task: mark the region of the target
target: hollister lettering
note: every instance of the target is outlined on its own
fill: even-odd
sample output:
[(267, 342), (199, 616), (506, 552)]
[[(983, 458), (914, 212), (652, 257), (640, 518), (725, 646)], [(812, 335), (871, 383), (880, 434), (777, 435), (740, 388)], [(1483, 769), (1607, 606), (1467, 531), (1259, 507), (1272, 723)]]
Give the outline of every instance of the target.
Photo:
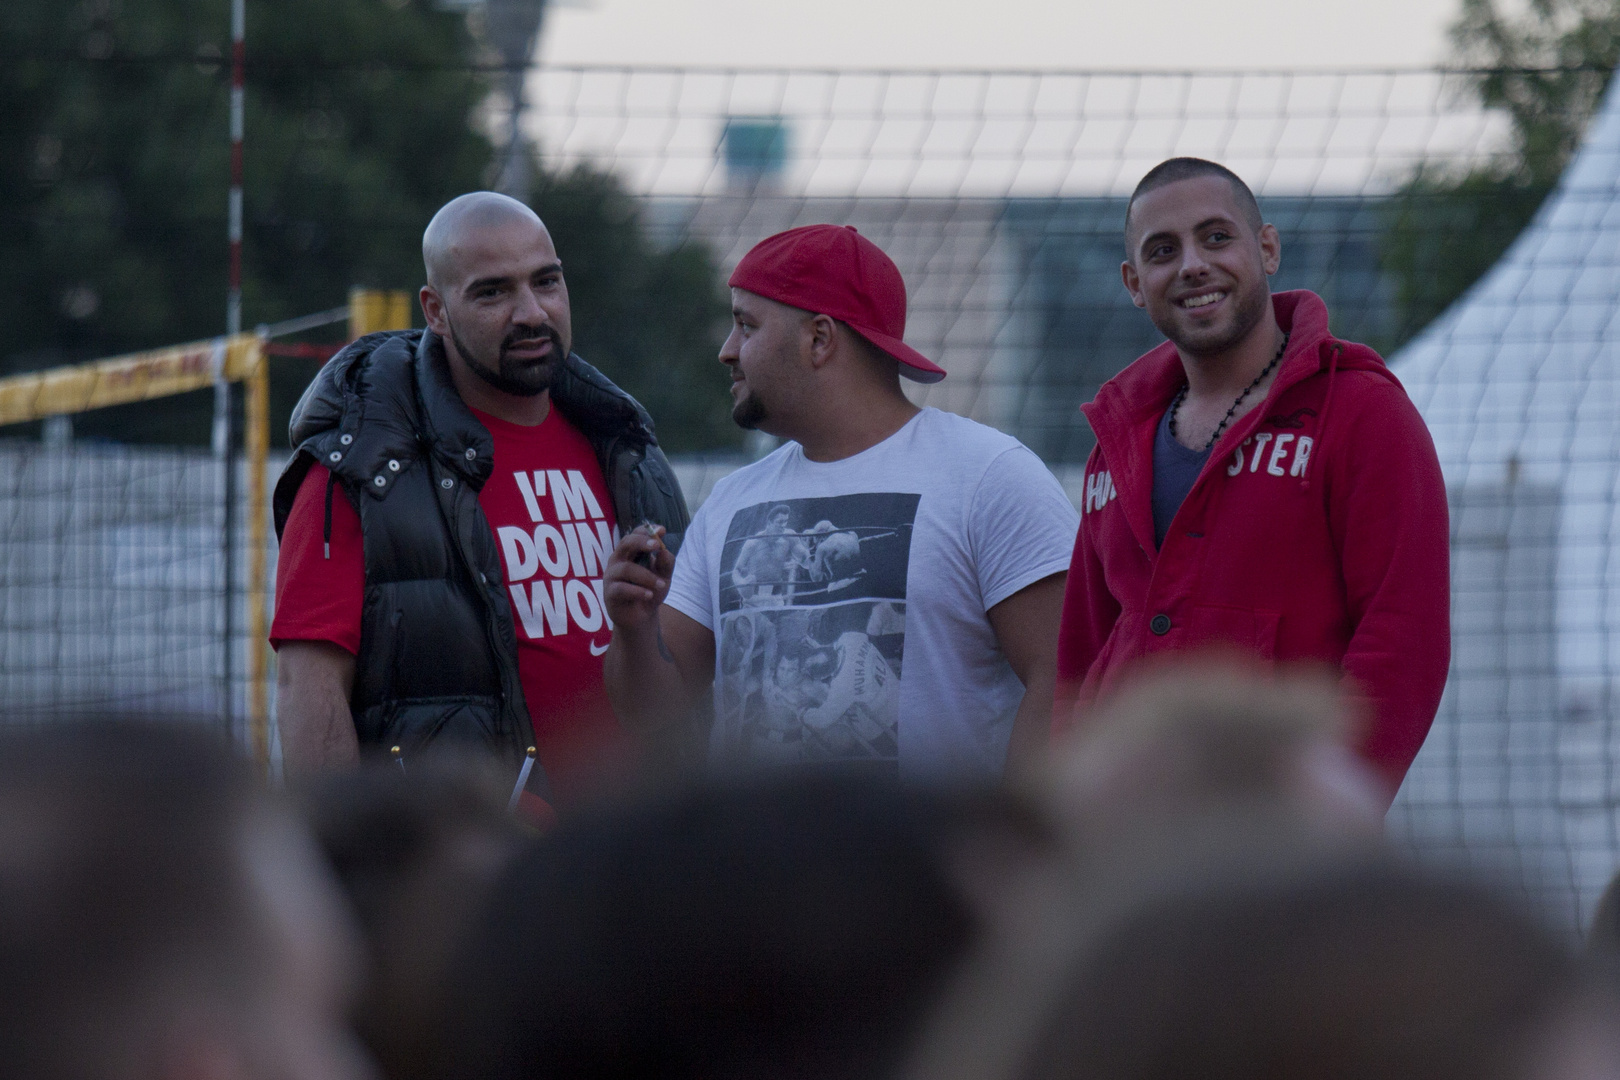
[(1289, 472), (1290, 476), (1302, 476), (1308, 467), (1312, 448), (1315, 440), (1308, 436), (1300, 436), (1297, 441), (1293, 464)]
[[(1311, 437), (1286, 433), (1276, 434), (1260, 432), (1245, 440), (1234, 452), (1232, 462), (1225, 472), (1231, 478), (1245, 471), (1259, 473), (1264, 459), (1264, 473), (1279, 477), (1287, 476), (1298, 477), (1303, 475), (1307, 469), (1314, 441)], [(1245, 453), (1252, 444), (1252, 454)]]
[(1289, 434), (1279, 434), (1275, 439), (1267, 466), (1268, 474), (1276, 476), (1285, 476), (1285, 471), (1278, 465), (1287, 450), (1288, 445), (1296, 436)]
[(1085, 495), (1083, 512), (1088, 513), (1101, 508), (1117, 496), (1117, 490), (1114, 486), (1110, 472), (1104, 471), (1087, 475), (1085, 483)]

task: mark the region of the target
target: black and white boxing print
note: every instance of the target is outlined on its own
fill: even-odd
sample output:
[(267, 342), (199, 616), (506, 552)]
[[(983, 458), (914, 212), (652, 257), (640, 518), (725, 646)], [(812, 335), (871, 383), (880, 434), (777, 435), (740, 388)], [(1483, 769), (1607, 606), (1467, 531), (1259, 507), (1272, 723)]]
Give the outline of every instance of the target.
[(913, 493), (866, 493), (823, 498), (789, 499), (757, 504), (738, 511), (731, 519), (720, 560), (719, 591), (720, 622), (716, 714), (720, 754), (757, 764), (803, 764), (861, 760), (899, 766), (898, 721), (911, 538), (920, 496)]

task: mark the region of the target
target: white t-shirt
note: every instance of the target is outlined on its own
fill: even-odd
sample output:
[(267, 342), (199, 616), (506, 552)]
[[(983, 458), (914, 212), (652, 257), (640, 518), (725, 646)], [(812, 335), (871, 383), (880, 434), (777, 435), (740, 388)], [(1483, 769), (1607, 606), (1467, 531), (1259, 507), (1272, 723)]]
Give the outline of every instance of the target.
[(1023, 687), (1000, 650), (985, 612), (1024, 587), (1067, 569), (1079, 517), (1056, 480), (1033, 453), (1009, 436), (956, 415), (927, 408), (884, 442), (839, 462), (813, 463), (794, 442), (719, 481), (685, 533), (666, 603), (716, 633), (714, 756), (719, 762), (798, 763), (871, 761), (909, 776), (960, 775), (999, 776)]

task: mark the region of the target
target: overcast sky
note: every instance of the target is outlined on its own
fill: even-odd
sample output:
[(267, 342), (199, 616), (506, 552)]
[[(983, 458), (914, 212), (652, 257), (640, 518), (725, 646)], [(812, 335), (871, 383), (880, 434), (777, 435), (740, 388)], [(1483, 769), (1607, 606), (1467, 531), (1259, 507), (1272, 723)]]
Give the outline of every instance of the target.
[(552, 0), (542, 45), (542, 63), (768, 67), (892, 67), (1134, 69), (1276, 69), (1428, 66), (1447, 59), (1446, 27), (1455, 16), (1460, 0), (1197, 0), (708, 0)]

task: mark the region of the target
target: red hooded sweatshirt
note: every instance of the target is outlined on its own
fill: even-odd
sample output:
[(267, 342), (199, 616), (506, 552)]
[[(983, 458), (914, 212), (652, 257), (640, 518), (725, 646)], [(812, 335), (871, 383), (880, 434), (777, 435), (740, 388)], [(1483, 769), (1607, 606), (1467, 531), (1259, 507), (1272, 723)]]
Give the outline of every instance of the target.
[(1107, 692), (1132, 663), (1162, 653), (1231, 646), (1270, 662), (1325, 661), (1340, 669), (1372, 718), (1359, 750), (1389, 781), (1391, 798), (1420, 747), (1437, 710), (1449, 663), (1449, 533), (1445, 487), (1431, 437), (1403, 388), (1372, 349), (1331, 337), (1325, 303), (1309, 291), (1273, 294), (1277, 321), (1292, 336), (1266, 400), (1222, 434), (1169, 528), (1161, 551), (1155, 548), (1151, 498), (1155, 428), (1186, 377), (1177, 350), (1167, 342), (1130, 365), (1082, 408), (1099, 441), (1086, 466), (1082, 519), (1070, 568), (1060, 634), (1058, 729), (1077, 723), (1086, 703)]

